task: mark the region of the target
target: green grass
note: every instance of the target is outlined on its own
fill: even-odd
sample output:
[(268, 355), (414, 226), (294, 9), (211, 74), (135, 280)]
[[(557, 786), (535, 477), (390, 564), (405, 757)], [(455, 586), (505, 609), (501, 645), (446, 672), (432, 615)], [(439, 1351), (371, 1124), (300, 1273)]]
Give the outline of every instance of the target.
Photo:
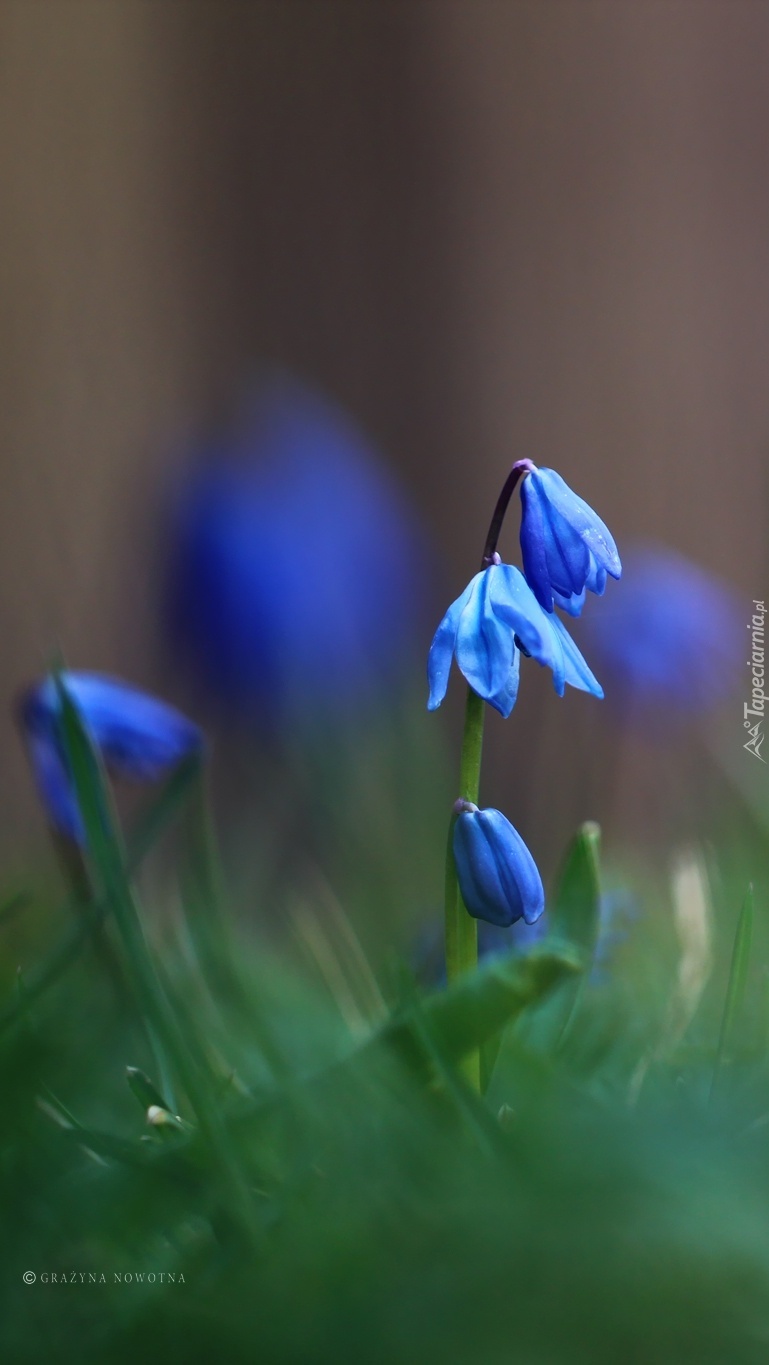
[[(682, 870), (674, 930), (657, 879), (641, 890), (645, 910), (599, 979), (590, 972), (599, 924), (599, 831), (586, 825), (567, 852), (552, 902), (550, 937), (529, 952), (494, 958), (447, 991), (419, 981), (403, 957), (370, 964), (357, 936), (354, 907), (330, 908), (305, 890), (295, 904), (297, 950), (232, 918), (195, 764), (177, 773), (123, 841), (99, 764), (75, 711), (64, 697), (64, 733), (91, 849), (74, 892), (53, 912), (29, 897), (4, 924), (6, 999), (0, 1026), (0, 1167), (3, 1361), (292, 1362), (608, 1365), (626, 1362), (763, 1365), (769, 1349), (769, 1067), (766, 1002), (765, 852), (758, 834), (709, 851), (715, 932), (697, 903), (697, 859)], [(174, 828), (179, 877), (144, 875), (145, 861)], [(479, 1098), (463, 1081), (462, 1059), (482, 1047), (486, 1090)], [(9, 968), (20, 943), (26, 965), (18, 982)]]

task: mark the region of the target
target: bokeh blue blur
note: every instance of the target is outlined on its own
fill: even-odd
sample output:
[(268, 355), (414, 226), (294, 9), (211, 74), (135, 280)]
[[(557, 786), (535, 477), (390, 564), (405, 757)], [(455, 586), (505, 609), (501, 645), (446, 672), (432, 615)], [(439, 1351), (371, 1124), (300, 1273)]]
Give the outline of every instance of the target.
[(248, 396), (230, 429), (211, 441), (173, 498), (168, 551), (170, 636), (180, 657), (216, 704), (236, 715), (258, 720), (268, 730), (283, 721), (354, 714), (382, 697), (402, 678), (420, 622), (427, 566), (424, 538), (414, 513), (396, 479), (347, 415), (329, 399), (284, 373), (265, 380)]
[(745, 625), (736, 593), (723, 581), (672, 549), (652, 544), (638, 544), (623, 555), (624, 572), (620, 590), (608, 591), (598, 610), (584, 615), (594, 662), (605, 680), (607, 700), (622, 709), (624, 715), (666, 712), (672, 716), (706, 711), (728, 697), (738, 683), (743, 658), (742, 641)]

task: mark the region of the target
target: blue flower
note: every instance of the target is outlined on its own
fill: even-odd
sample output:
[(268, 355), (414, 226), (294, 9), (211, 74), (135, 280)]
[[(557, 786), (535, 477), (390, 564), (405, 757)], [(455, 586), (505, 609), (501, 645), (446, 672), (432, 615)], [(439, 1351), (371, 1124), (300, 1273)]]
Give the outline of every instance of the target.
[(605, 525), (587, 503), (577, 496), (554, 470), (533, 466), (521, 485), (522, 515), (520, 539), (525, 577), (541, 606), (548, 612), (552, 612), (555, 604), (575, 617), (581, 613), (587, 589), (599, 595), (604, 592), (608, 574), (617, 579), (621, 576), (621, 565), (614, 540)]
[(187, 472), (172, 507), (169, 527), (168, 606), (170, 637), (179, 657), (228, 715), (251, 716), (266, 726), (315, 715), (347, 715), (351, 709), (376, 700), (408, 669), (420, 616), (426, 564), (423, 533), (403, 492), (348, 416), (330, 401), (286, 375), (261, 384), (229, 432), (218, 437), (197, 469)]
[(460, 801), (461, 811), (454, 825), (453, 851), (461, 895), (468, 912), (474, 917), (501, 927), (508, 927), (523, 918), (528, 925), (538, 920), (544, 909), (544, 892), (541, 878), (531, 853), (514, 827), (500, 811), (493, 809), (481, 810), (472, 803)]
[(566, 683), (602, 698), (603, 691), (559, 619), (542, 611), (519, 569), (498, 562), (479, 572), (446, 613), (435, 634), (428, 656), (429, 710), (438, 708), (446, 694), (452, 656), (471, 687), (505, 717), (509, 716), (517, 697), (521, 651), (552, 670), (555, 690), (562, 697)]
[(591, 643), (612, 680), (612, 695), (625, 711), (654, 707), (664, 708), (665, 714), (702, 712), (729, 696), (739, 683), (739, 668), (748, 656), (740, 651), (746, 647), (744, 611), (730, 586), (681, 555), (663, 547), (648, 545), (633, 548), (626, 558), (623, 592), (605, 603), (601, 611), (587, 621)]
[(589, 978), (592, 985), (603, 986), (611, 979), (609, 969), (616, 951), (628, 937), (633, 923), (639, 917), (641, 908), (637, 898), (626, 888), (618, 888), (602, 893), (599, 904), (599, 929)]
[[(203, 741), (200, 729), (171, 706), (117, 679), (96, 673), (62, 672), (61, 681), (78, 710), (107, 768), (115, 775), (147, 782), (159, 778), (180, 760), (201, 750)], [(80, 843), (85, 835), (60, 735), (60, 700), (54, 676), (49, 676), (23, 694), (20, 707), (20, 716), (41, 797), (53, 825), (64, 835)]]

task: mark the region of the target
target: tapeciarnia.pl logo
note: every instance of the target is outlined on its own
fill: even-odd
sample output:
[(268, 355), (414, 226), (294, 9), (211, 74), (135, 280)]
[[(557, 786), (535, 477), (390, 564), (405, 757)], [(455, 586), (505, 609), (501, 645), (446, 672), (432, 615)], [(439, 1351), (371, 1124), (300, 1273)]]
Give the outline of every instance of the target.
[(764, 660), (764, 621), (766, 613), (764, 601), (753, 600), (754, 612), (747, 628), (751, 633), (751, 656), (747, 662), (751, 672), (751, 702), (744, 702), (744, 727), (748, 732), (748, 740), (743, 744), (744, 749), (762, 762), (767, 762), (760, 752), (764, 738), (763, 727), (766, 697), (764, 690), (765, 673)]

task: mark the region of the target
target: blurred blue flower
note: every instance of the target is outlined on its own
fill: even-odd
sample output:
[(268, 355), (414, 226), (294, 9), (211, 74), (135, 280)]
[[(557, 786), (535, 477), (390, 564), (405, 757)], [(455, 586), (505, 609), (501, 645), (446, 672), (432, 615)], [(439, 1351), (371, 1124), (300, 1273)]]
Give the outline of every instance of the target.
[(553, 469), (533, 467), (521, 484), (522, 515), (520, 539), (525, 577), (541, 606), (550, 613), (556, 604), (573, 616), (581, 614), (586, 589), (601, 595), (605, 590), (607, 573), (618, 580), (622, 571), (615, 543), (608, 529), (589, 505), (576, 495)]
[(513, 949), (519, 952), (525, 952), (544, 939), (548, 931), (547, 914), (543, 913), (535, 922), (528, 923), (522, 918), (509, 927), (495, 925), (488, 922), (480, 922), (478, 928), (478, 955), (481, 960), (511, 953)]
[(552, 670), (555, 689), (562, 697), (566, 683), (600, 697), (603, 691), (559, 619), (543, 611), (518, 568), (496, 562), (477, 574), (444, 616), (434, 636), (428, 658), (429, 710), (435, 710), (446, 695), (452, 657), (472, 688), (505, 717), (509, 716), (517, 697), (521, 651)]
[(461, 802), (461, 811), (454, 825), (453, 848), (456, 870), (463, 901), (469, 913), (476, 918), (506, 928), (522, 918), (530, 925), (537, 921), (544, 910), (544, 892), (541, 878), (531, 853), (514, 827), (500, 811), (493, 809), (481, 810), (471, 802)]
[(270, 722), (276, 715), (343, 712), (381, 694), (403, 672), (422, 606), (425, 563), (424, 538), (401, 490), (344, 413), (332, 403), (289, 377), (262, 384), (233, 434), (215, 444), (202, 464), (188, 475), (173, 508), (169, 542), (170, 623), (173, 642), (216, 701)]
[(640, 916), (641, 908), (638, 899), (629, 889), (619, 887), (602, 893), (599, 904), (599, 918), (598, 937), (594, 952), (589, 979), (592, 985), (605, 986), (610, 978), (610, 967), (616, 951), (628, 938), (633, 922)]
[(627, 553), (622, 593), (611, 598), (586, 623), (592, 645), (611, 681), (611, 697), (622, 705), (664, 706), (687, 712), (704, 711), (729, 695), (735, 687), (744, 658), (745, 615), (729, 586), (678, 553), (658, 546), (640, 546)]
[[(156, 780), (183, 758), (200, 751), (203, 741), (200, 729), (171, 706), (119, 680), (99, 674), (66, 671), (59, 677), (78, 710), (107, 768), (116, 776), (145, 781)], [(20, 705), (20, 717), (41, 798), (54, 826), (64, 835), (82, 843), (84, 833), (60, 735), (60, 700), (54, 676), (47, 677), (24, 693)]]
[[(548, 931), (546, 911), (537, 920), (529, 925), (522, 917), (511, 925), (501, 926), (482, 920), (478, 920), (478, 959), (483, 961), (516, 953), (526, 953), (536, 944), (543, 940)], [(437, 986), (446, 984), (445, 957), (445, 929), (437, 917), (421, 927), (414, 944), (413, 953), (414, 967), (421, 981)]]

